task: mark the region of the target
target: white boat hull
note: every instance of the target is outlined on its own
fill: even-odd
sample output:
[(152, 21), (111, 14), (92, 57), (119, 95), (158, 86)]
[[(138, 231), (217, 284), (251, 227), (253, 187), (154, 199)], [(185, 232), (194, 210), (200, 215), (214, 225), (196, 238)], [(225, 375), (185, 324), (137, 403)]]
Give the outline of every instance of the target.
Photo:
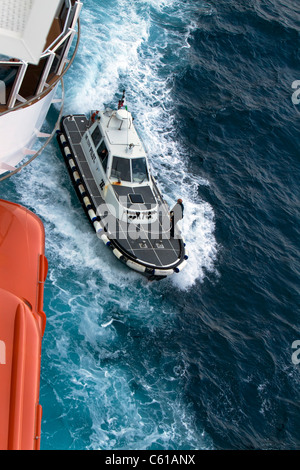
[[(132, 123), (126, 128), (116, 116), (117, 112), (110, 110), (99, 112), (99, 118), (92, 124), (90, 119), (83, 114), (62, 117), (60, 129), (57, 134), (57, 139), (78, 197), (97, 235), (121, 262), (151, 280), (159, 280), (179, 272), (185, 267), (188, 257), (183, 237), (176, 226), (178, 214), (171, 216), (169, 207), (161, 194), (148, 166), (146, 175), (143, 166), (139, 167), (144, 173), (134, 172), (136, 167), (131, 163), (147, 157), (145, 151)], [(119, 163), (121, 158), (131, 164), (131, 173), (126, 172), (126, 166)], [(128, 133), (129, 142), (135, 142), (133, 150), (126, 150)], [(136, 174), (143, 177), (143, 181), (134, 179)], [(120, 213), (126, 217), (120, 219)], [(113, 158), (117, 159), (116, 165)]]

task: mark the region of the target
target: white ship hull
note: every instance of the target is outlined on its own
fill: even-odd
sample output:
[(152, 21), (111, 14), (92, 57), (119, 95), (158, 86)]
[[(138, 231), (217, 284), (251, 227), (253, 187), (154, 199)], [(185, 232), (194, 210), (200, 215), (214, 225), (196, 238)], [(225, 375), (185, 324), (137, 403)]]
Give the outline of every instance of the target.
[[(26, 156), (35, 153), (32, 149), (35, 144), (52, 102), (57, 88), (56, 87), (45, 96), (33, 104), (6, 114), (0, 117), (0, 140), (1, 144), (0, 157), (0, 174), (13, 169), (13, 167), (22, 161)], [(41, 141), (41, 146), (44, 144)]]
[[(72, 63), (77, 51), (80, 33), (79, 29), (79, 16), (82, 4), (79, 0), (53, 0), (49, 2), (35, 2), (27, 1), (22, 4), (19, 0), (14, 0), (2, 6), (0, 21), (0, 156), (0, 175), (8, 172), (1, 180), (19, 171), (39, 154), (54, 135), (56, 128), (52, 129), (49, 134), (41, 134), (42, 127), (54, 98), (58, 85)], [(69, 54), (73, 40), (76, 34), (76, 25), (78, 25), (77, 42), (70, 59)], [(41, 138), (41, 146), (35, 146), (37, 138)]]

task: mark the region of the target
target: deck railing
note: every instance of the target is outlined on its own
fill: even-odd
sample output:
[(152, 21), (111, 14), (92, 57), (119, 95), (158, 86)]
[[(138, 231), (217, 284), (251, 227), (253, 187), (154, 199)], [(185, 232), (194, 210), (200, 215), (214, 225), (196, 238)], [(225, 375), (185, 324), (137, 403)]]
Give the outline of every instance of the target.
[[(30, 158), (24, 163), (13, 171), (10, 172), (1, 177), (0, 178), (0, 182), (14, 175), (22, 170), (26, 166), (30, 164), (34, 159), (38, 157), (50, 142), (56, 133), (59, 126), (62, 115), (63, 110), (64, 92), (63, 77), (71, 66), (77, 53), (79, 45), (80, 39), (80, 20), (77, 16), (77, 39), (75, 47), (71, 58), (60, 75), (56, 77), (52, 83), (37, 94), (31, 98), (1, 113), (0, 114), (0, 118), (4, 115), (30, 105), (35, 102), (41, 99), (52, 89), (61, 81), (62, 91), (62, 104), (57, 121), (55, 125), (51, 134), (47, 138), (47, 139), (41, 148)], [(68, 53), (71, 45), (71, 40), (67, 51), (64, 52)], [(49, 55), (55, 53), (54, 51), (49, 51)], [(72, 33), (76, 34), (76, 30), (72, 30)], [(44, 54), (48, 55), (48, 52)], [(58, 47), (59, 45), (55, 46)]]
[[(82, 5), (80, 1), (76, 1), (76, 10), (71, 25), (66, 32), (66, 25), (68, 25), (70, 10), (65, 21), (63, 32), (58, 36), (41, 56), (41, 59), (47, 59), (36, 86), (36, 92), (29, 98), (20, 95), (19, 93), (28, 69), (28, 64), (24, 61), (0, 61), (0, 66), (13, 68), (18, 67), (17, 75), (12, 86), (6, 103), (4, 103), (7, 109), (0, 113), (0, 117), (11, 112), (29, 105), (45, 96), (49, 91), (55, 87), (62, 77), (67, 71), (71, 65), (76, 55), (78, 49), (80, 37), (80, 25), (79, 14)], [(62, 46), (66, 46), (63, 50), (62, 57), (59, 57), (59, 65), (53, 77), (51, 71), (54, 60), (57, 56), (57, 53)], [(71, 58), (66, 67), (67, 58), (76, 32), (75, 28), (76, 22), (78, 26), (77, 33), (77, 40), (75, 48)], [(1, 96), (5, 96), (5, 83), (0, 80), (1, 87)], [(21, 103), (16, 104), (17, 100)], [(68, 1), (71, 6), (70, 0)]]

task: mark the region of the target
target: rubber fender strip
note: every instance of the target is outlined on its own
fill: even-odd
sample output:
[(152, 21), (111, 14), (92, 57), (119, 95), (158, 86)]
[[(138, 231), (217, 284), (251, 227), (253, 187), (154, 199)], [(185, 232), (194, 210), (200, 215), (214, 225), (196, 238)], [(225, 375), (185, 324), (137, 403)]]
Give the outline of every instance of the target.
[(81, 182), (80, 176), (78, 172), (79, 171), (74, 171), (73, 174), (74, 179), (76, 184), (80, 184)]
[(88, 212), (88, 214), (92, 222), (93, 222), (97, 221), (97, 217), (93, 209), (90, 209)]
[(139, 272), (145, 272), (146, 269), (145, 266), (140, 265), (137, 263), (130, 260), (129, 259), (126, 263), (128, 266), (135, 270)]
[(169, 276), (173, 274), (174, 272), (174, 270), (168, 269), (169, 270), (155, 269), (154, 271), (154, 275), (157, 276)]
[(67, 146), (65, 148), (64, 146), (64, 151), (66, 156), (69, 157), (67, 156), (72, 156), (70, 148)]
[(78, 189), (80, 192), (82, 197), (84, 197), (86, 195), (86, 191), (83, 185), (81, 183), (78, 187)]
[(99, 221), (97, 220), (93, 223), (94, 227), (94, 228), (97, 234), (101, 232), (103, 229)]
[(175, 268), (174, 269), (175, 272), (178, 273), (186, 266), (187, 262), (185, 259), (182, 263)]
[(9, 418), (8, 441), (8, 450), (21, 450), (22, 419), (23, 411), (24, 371), (25, 373), (25, 352), (26, 330), (26, 324), (24, 306), (20, 303), (16, 312), (14, 328), (14, 338), (12, 360), (11, 391)]
[(113, 250), (113, 254), (119, 259), (123, 256), (121, 252), (116, 248), (114, 249)]
[(60, 140), (62, 144), (62, 145), (66, 143), (67, 141), (63, 133), (60, 133), (59, 138), (60, 136)]
[(71, 157), (69, 161), (69, 163), (68, 161), (70, 167), (72, 171), (75, 171), (77, 168), (75, 163), (73, 159)]
[(103, 242), (106, 246), (111, 246), (111, 242), (107, 236), (103, 233), (104, 234), (100, 235), (100, 237)]
[(92, 205), (90, 200), (89, 197), (85, 196), (83, 199), (83, 203), (84, 203), (87, 209), (93, 208), (92, 207)]

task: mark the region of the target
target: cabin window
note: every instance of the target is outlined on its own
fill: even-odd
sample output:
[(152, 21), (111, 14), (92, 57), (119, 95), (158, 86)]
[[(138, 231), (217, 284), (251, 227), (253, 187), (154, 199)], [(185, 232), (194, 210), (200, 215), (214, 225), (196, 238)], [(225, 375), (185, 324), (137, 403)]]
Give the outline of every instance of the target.
[(100, 141), (102, 136), (101, 137), (101, 133), (98, 125), (97, 125), (91, 136), (94, 144), (97, 149), (97, 147)]
[(105, 172), (106, 172), (108, 159), (108, 151), (105, 144), (104, 139), (103, 139), (97, 151), (101, 161), (103, 167)]
[(61, 29), (63, 29), (67, 16), (68, 11), (67, 6), (65, 1), (64, 1), (60, 12), (59, 15), (59, 19), (61, 27)]
[(0, 64), (0, 104), (4, 104), (3, 105), (7, 104), (8, 98), (13, 87), (17, 73), (19, 69), (19, 66), (14, 66)]
[(123, 158), (114, 156), (112, 165), (111, 176), (121, 181), (126, 181), (136, 183), (141, 183), (149, 180), (147, 166), (145, 157), (140, 158), (132, 159)]
[(0, 68), (0, 80), (3, 81), (8, 85), (12, 84), (16, 76), (18, 69), (16, 66), (1, 65)]
[(50, 79), (57, 75), (62, 62), (62, 60), (64, 57), (65, 52), (68, 45), (69, 44), (67, 40), (63, 40), (65, 41), (56, 49), (54, 47), (53, 51), (55, 52), (55, 57), (52, 64), (49, 74)]
[(131, 181), (130, 160), (128, 159), (114, 156), (112, 165), (111, 176), (112, 177), (116, 178), (121, 181), (126, 181), (130, 182)]
[(39, 63), (37, 65), (29, 64), (28, 65), (25, 76), (23, 80), (19, 93), (22, 97), (27, 98), (34, 96), (37, 93), (41, 78), (42, 77), (47, 65), (48, 57), (45, 57), (40, 59)]
[(132, 159), (131, 164), (132, 162), (132, 182), (137, 183), (141, 183), (146, 180), (148, 180), (148, 174), (146, 162), (146, 160), (143, 156), (143, 158)]
[(102, 160), (102, 164), (105, 172), (105, 174), (107, 169), (108, 157), (106, 153), (106, 157)]

